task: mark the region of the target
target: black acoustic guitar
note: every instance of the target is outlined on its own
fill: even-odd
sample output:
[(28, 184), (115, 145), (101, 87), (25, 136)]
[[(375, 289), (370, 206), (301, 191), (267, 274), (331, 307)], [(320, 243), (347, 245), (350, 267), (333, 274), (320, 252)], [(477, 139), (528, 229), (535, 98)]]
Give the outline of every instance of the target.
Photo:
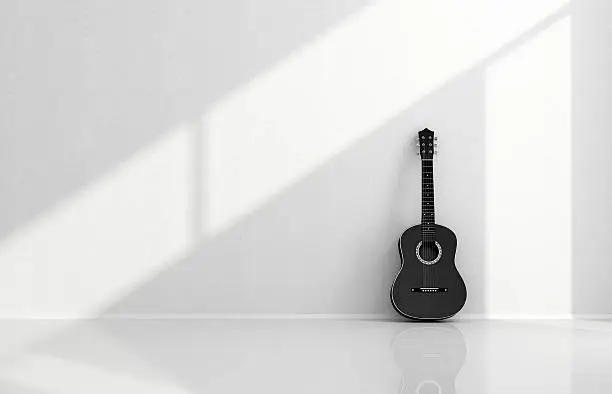
[(404, 317), (419, 320), (439, 320), (451, 317), (461, 310), (467, 298), (466, 286), (455, 265), (454, 259), (457, 243), (456, 235), (448, 228), (435, 223), (433, 164), (433, 158), (438, 141), (432, 130), (424, 129), (418, 133), (418, 143), (422, 169), (422, 204), (421, 223), (406, 230), (399, 239), (399, 249), (401, 260), (401, 268), (391, 288), (391, 299), (393, 307)]

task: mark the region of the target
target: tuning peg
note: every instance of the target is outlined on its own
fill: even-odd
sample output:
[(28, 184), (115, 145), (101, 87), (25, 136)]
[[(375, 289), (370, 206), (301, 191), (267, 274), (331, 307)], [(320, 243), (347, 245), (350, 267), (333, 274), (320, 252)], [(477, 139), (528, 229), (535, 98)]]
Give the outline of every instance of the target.
[(438, 137), (434, 137), (434, 140), (437, 141), (438, 139)]

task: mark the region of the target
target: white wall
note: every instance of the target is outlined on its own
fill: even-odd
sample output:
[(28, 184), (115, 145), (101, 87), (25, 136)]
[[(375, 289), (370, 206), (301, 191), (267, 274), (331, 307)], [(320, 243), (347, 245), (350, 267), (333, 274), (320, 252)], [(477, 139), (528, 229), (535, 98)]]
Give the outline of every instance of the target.
[(604, 285), (612, 273), (605, 254), (612, 210), (605, 203), (610, 190), (607, 155), (612, 53), (607, 21), (612, 11), (605, 0), (487, 1), (483, 0), (426, 2), (410, 1), (223, 1), (40, 2), (11, 0), (0, 3), (0, 196), (0, 316), (92, 316), (117, 314), (298, 313), (394, 315), (388, 301), (389, 286), (399, 265), (395, 242), (403, 229), (419, 219), (419, 161), (409, 145), (417, 130), (432, 127), (440, 136), (440, 155), (436, 165), (438, 221), (456, 230), (459, 240), (457, 262), (471, 293), (464, 313), (511, 316), (612, 313), (612, 294)]

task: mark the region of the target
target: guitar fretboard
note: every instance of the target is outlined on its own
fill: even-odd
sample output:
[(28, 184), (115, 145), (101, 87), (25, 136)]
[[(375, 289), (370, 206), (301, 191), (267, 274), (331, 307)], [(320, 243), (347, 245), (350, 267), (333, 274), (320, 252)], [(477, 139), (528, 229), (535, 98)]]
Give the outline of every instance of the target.
[(428, 238), (433, 239), (435, 238), (435, 226), (429, 226), (435, 224), (434, 192), (433, 167), (433, 160), (423, 159), (422, 162), (422, 216), (421, 220), (422, 228), (421, 226), (422, 234), (424, 239)]

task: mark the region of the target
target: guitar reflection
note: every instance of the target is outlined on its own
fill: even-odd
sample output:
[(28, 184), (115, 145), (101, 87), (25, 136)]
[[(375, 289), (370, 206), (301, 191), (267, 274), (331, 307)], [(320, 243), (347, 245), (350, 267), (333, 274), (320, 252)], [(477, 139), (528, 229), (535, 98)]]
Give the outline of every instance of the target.
[(451, 394), (456, 392), (455, 385), (455, 380), (465, 361), (467, 349), (462, 332), (455, 326), (449, 323), (441, 324), (429, 324), (414, 324), (396, 336), (393, 345), (393, 351), (395, 362), (402, 371), (402, 394)]

